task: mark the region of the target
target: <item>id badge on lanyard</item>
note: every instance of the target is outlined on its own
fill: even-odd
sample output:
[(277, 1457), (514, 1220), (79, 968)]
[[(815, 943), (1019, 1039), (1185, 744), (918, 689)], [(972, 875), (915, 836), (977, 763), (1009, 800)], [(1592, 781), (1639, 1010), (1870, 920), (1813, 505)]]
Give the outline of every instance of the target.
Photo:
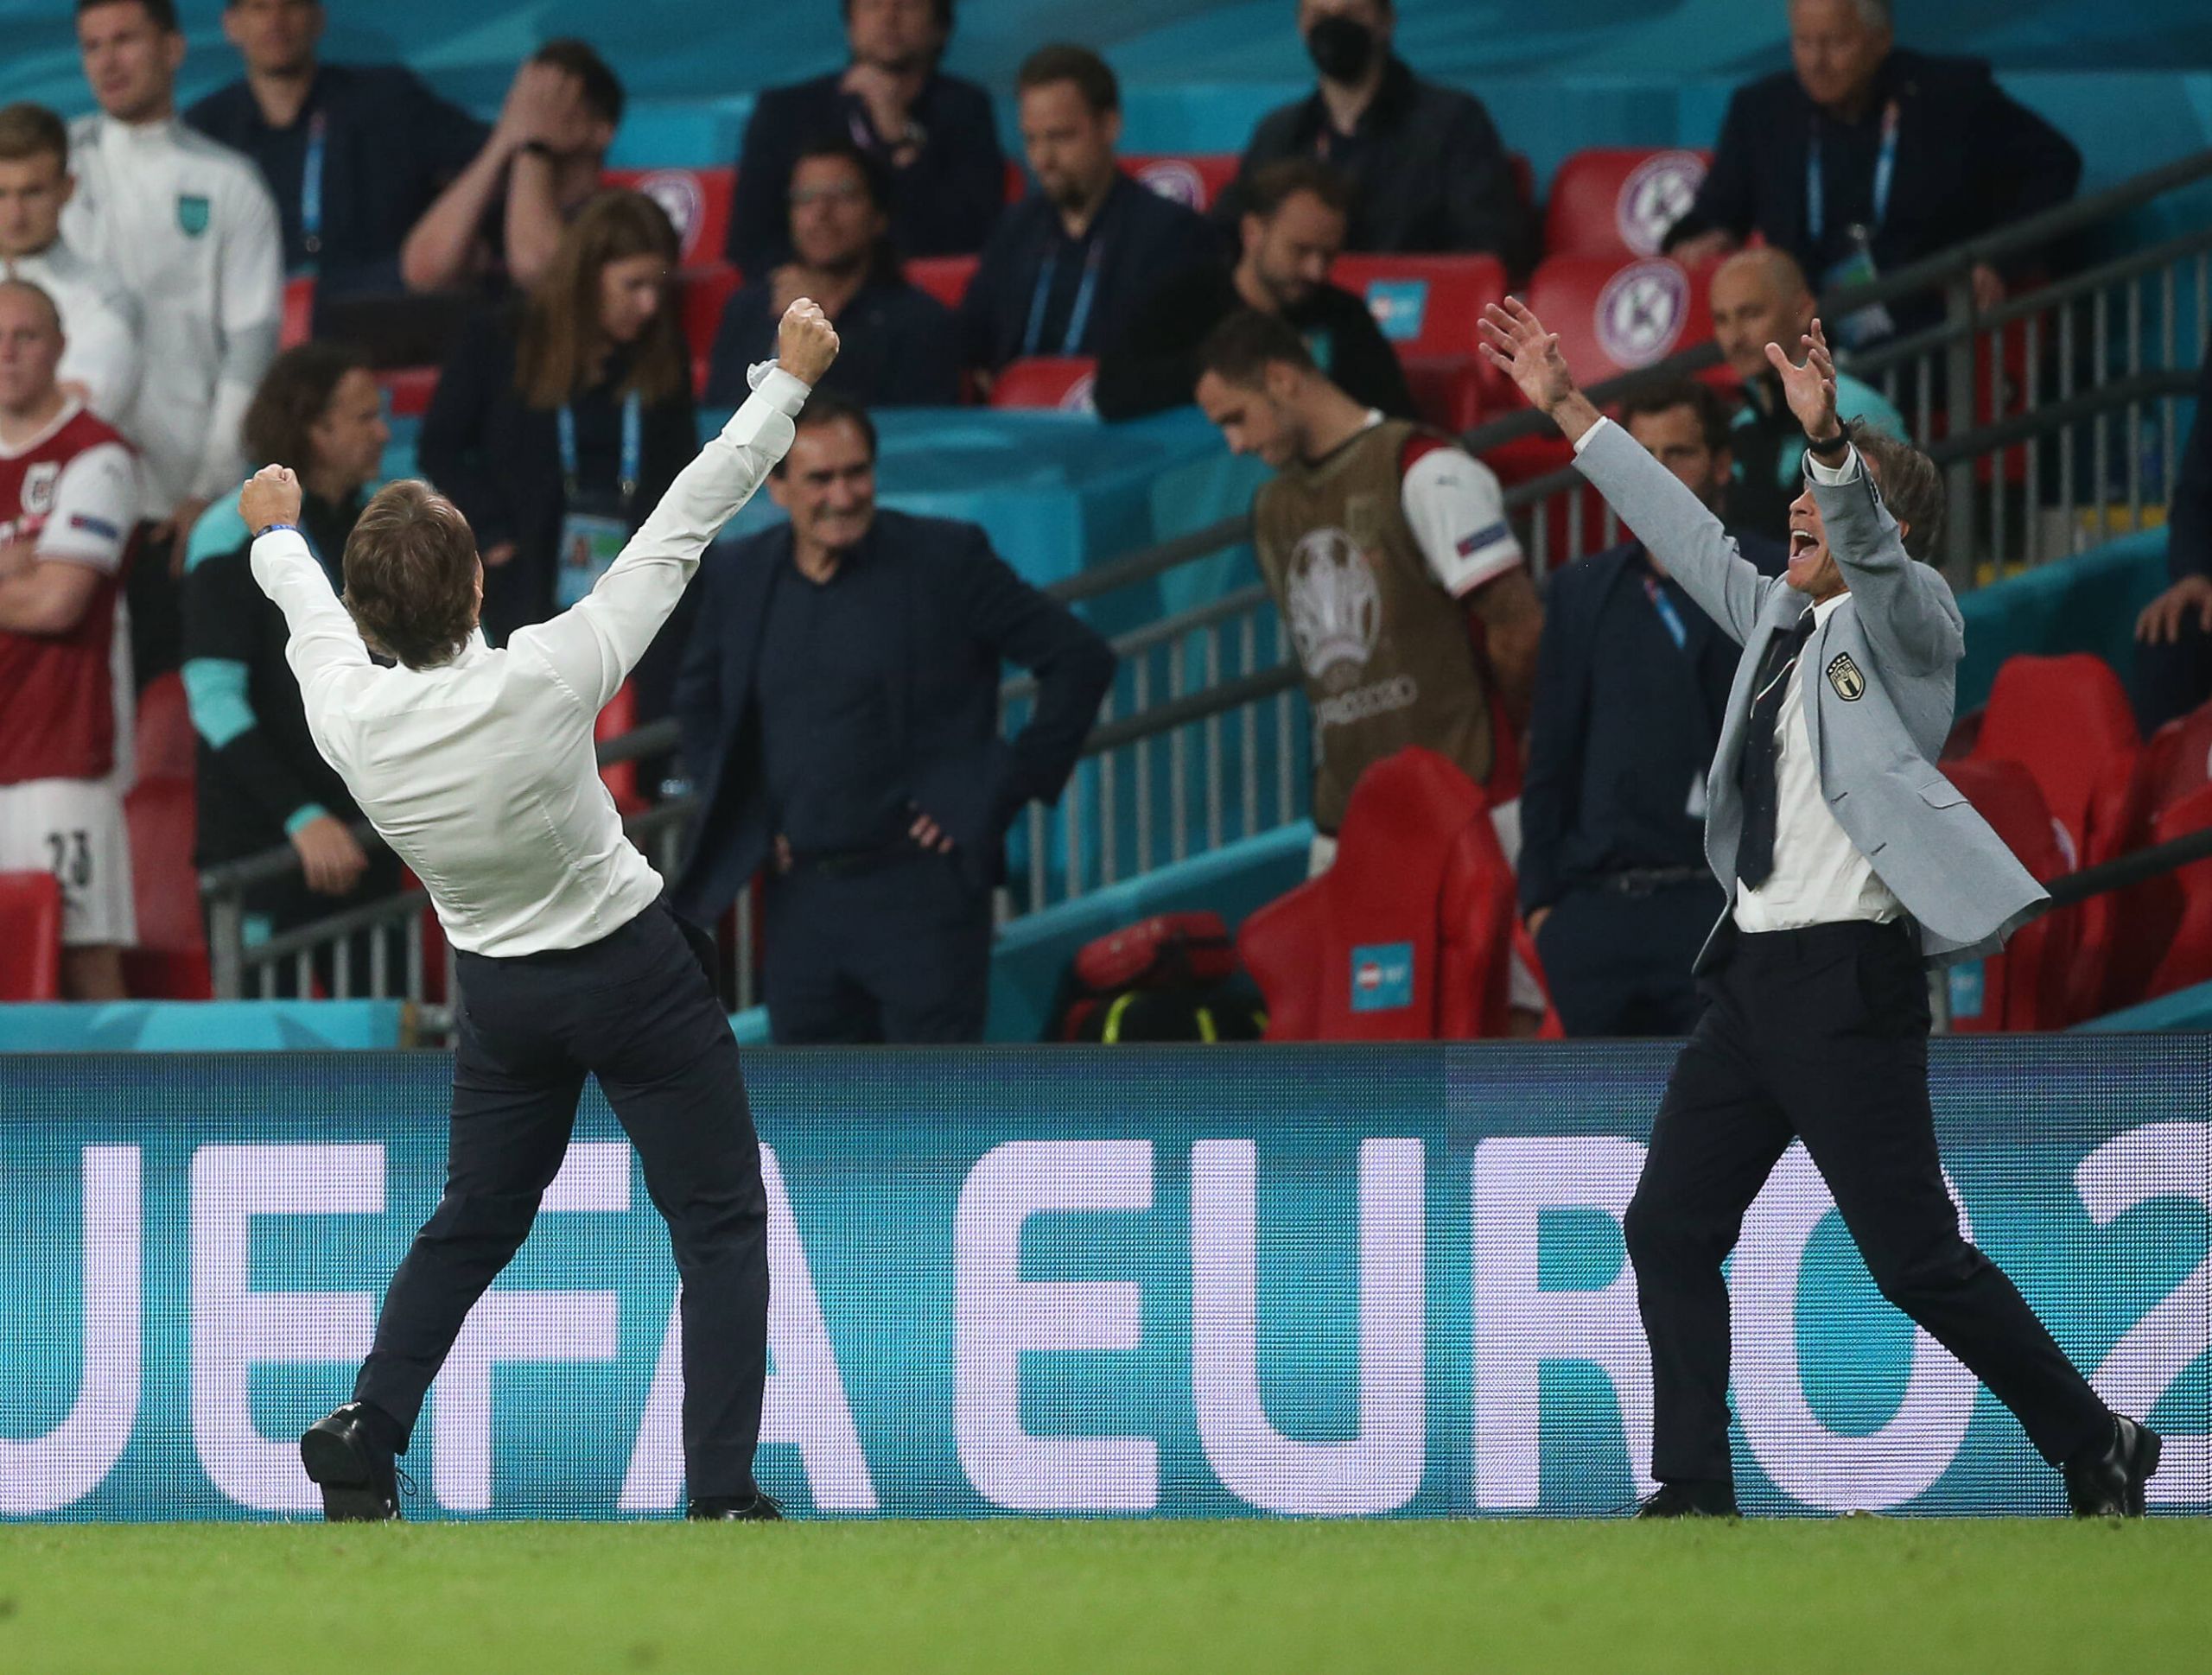
[[(1846, 230), (1852, 249), (1820, 276), (1822, 292), (1873, 282), (1879, 275), (1872, 251), (1872, 239), (1885, 222), (1893, 186), (1901, 113), (1897, 101), (1891, 99), (1884, 111), (1880, 148), (1873, 176), (1871, 222), (1853, 224)], [(1833, 334), (1843, 347), (1859, 347), (1892, 334), (1897, 328), (1886, 305), (1877, 303), (1857, 311), (1836, 323)], [(1807, 229), (1810, 241), (1817, 246), (1825, 232), (1825, 183), (1822, 169), (1822, 149), (1816, 117), (1808, 144), (1807, 170)]]
[(565, 403), (557, 413), (557, 423), (564, 482), (564, 507), (556, 553), (555, 592), (556, 607), (565, 609), (586, 597), (620, 556), (630, 537), (629, 506), (635, 494), (641, 462), (641, 413), (639, 397), (634, 391), (625, 399), (622, 418), (622, 451), (619, 493), (610, 511), (605, 497), (586, 497), (579, 484), (575, 421), (571, 407)]
[(324, 219), (324, 182), (328, 120), (325, 112), (318, 110), (310, 118), (302, 170), (300, 206), (303, 258), (293, 271), (296, 276), (314, 276), (319, 270)]

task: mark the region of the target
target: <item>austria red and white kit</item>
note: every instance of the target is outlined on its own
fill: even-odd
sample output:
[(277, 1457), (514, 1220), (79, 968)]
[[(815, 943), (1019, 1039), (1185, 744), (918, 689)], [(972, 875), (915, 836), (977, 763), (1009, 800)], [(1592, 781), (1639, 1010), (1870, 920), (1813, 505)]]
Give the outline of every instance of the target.
[(129, 850), (119, 789), (108, 781), (116, 751), (116, 701), (111, 657), (118, 601), (140, 492), (136, 459), (118, 432), (72, 402), (39, 436), (13, 448), (0, 443), (0, 550), (12, 549), (12, 562), (60, 562), (86, 566), (100, 578), (91, 603), (74, 629), (45, 637), (0, 630), (0, 870), (51, 872), (60, 879), (64, 900), (64, 942), (73, 946), (127, 945), (136, 940)]

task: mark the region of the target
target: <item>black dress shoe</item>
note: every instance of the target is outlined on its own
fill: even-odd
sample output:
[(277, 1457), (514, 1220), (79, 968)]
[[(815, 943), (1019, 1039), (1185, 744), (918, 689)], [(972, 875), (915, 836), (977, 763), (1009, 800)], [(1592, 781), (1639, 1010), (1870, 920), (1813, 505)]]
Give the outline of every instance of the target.
[(2067, 1462), (2063, 1471), (2069, 1507), (2076, 1517), (2140, 1517), (2146, 1514), (2146, 1481), (2157, 1471), (2161, 1452), (2161, 1438), (2147, 1426), (2115, 1415), (2112, 1439), (2103, 1449)]
[(687, 1519), (702, 1521), (782, 1521), (785, 1516), (779, 1502), (764, 1491), (757, 1490), (749, 1496), (702, 1496), (689, 1501)]
[(308, 1477), (320, 1487), (327, 1521), (399, 1521), (398, 1475), (392, 1454), (372, 1436), (359, 1403), (349, 1403), (314, 1424), (301, 1437), (301, 1456)]
[(1637, 1519), (1740, 1518), (1732, 1484), (1726, 1481), (1684, 1481), (1662, 1483), (1657, 1491), (1640, 1502), (1633, 1514)]

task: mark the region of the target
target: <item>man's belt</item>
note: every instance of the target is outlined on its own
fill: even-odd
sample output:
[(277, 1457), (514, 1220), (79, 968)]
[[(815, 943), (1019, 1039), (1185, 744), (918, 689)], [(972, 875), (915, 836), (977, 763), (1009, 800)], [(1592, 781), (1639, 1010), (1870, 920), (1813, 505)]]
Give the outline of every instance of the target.
[(1709, 870), (1700, 866), (1655, 868), (1635, 868), (1595, 875), (1587, 880), (1592, 887), (1614, 893), (1633, 896), (1647, 895), (1662, 888), (1710, 878)]

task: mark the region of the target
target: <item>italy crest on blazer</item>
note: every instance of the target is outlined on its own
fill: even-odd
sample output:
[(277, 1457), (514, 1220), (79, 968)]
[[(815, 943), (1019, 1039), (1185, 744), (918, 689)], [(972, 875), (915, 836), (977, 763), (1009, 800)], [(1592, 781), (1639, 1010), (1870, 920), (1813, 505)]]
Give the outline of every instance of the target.
[(1855, 701), (1864, 695), (1866, 685), (1862, 674), (1849, 654), (1843, 653), (1832, 659), (1826, 668), (1827, 678), (1840, 697), (1846, 701)]
[(205, 232), (210, 224), (211, 201), (207, 195), (181, 194), (176, 200), (177, 219), (181, 230), (189, 237), (198, 238)]

